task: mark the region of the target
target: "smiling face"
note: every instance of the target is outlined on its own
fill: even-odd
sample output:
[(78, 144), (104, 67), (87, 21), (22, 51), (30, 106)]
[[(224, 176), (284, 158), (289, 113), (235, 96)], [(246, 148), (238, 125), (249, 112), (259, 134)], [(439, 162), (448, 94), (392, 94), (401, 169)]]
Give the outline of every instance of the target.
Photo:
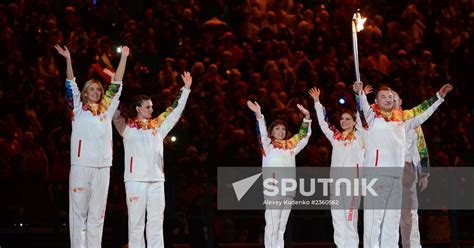
[(285, 125), (281, 124), (276, 124), (271, 131), (271, 135), (274, 139), (279, 140), (284, 140), (286, 136), (286, 129)]
[(104, 90), (99, 82), (94, 80), (90, 80), (88, 81), (87, 81), (82, 91), (82, 99), (84, 103), (99, 103), (102, 99), (103, 94)]
[(380, 108), (382, 110), (386, 112), (388, 112), (392, 110), (393, 109), (394, 97), (392, 91), (389, 89), (383, 89), (378, 91), (376, 98), (376, 103)]
[(137, 107), (136, 106), (137, 114), (137, 118), (140, 120), (147, 119), (151, 119), (153, 111), (153, 104), (151, 100), (143, 100), (141, 106)]
[(343, 113), (341, 116), (340, 121), (341, 129), (342, 127), (343, 131), (349, 131), (354, 129), (356, 123), (353, 117), (353, 116), (348, 113)]
[(100, 87), (96, 84), (92, 84), (86, 91), (86, 92), (84, 95), (88, 102), (91, 103), (98, 103), (101, 97), (101, 92)]

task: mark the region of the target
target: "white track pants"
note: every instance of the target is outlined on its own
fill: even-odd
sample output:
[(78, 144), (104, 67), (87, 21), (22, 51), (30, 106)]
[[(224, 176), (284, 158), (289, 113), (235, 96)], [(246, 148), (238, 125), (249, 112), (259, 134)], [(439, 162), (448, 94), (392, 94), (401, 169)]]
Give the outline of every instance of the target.
[(95, 167), (76, 166), (72, 165), (70, 170), (69, 187), (69, 220), (71, 248), (90, 248), (101, 247), (103, 228), (109, 183), (110, 175), (110, 167), (95, 168)]
[(378, 176), (378, 180), (374, 188), (379, 197), (372, 197), (368, 196), (364, 197), (364, 247), (377, 248), (391, 248), (398, 247), (399, 235), (399, 228), (401, 209), (401, 203), (402, 185), (400, 177), (382, 176)]
[(402, 244), (404, 248), (417, 248), (421, 247), (420, 240), (420, 236), (418, 222), (418, 215), (417, 211), (418, 207), (417, 190), (416, 191), (417, 181), (417, 174), (415, 169), (412, 163), (405, 163), (403, 182), (402, 205), (400, 224), (400, 229), (402, 240)]
[(359, 243), (359, 238), (357, 228), (358, 221), (358, 217), (359, 197), (354, 196), (352, 197), (343, 197), (337, 199), (349, 199), (351, 202), (343, 206), (349, 206), (342, 209), (333, 208), (331, 211), (332, 221), (334, 229), (334, 241), (337, 247), (350, 248), (352, 247), (357, 248)]
[(145, 244), (144, 231), (146, 218), (146, 231), (147, 247), (152, 248), (159, 248), (164, 247), (163, 234), (163, 221), (165, 205), (164, 182), (140, 182), (130, 181), (125, 183), (128, 210), (129, 240), (129, 248), (144, 248)]
[[(290, 206), (286, 205), (284, 208), (282, 205), (282, 209), (274, 208), (276, 209), (265, 209), (265, 233), (264, 242), (265, 248), (284, 248), (284, 235), (291, 210)], [(287, 198), (288, 200), (292, 200), (292, 198)]]

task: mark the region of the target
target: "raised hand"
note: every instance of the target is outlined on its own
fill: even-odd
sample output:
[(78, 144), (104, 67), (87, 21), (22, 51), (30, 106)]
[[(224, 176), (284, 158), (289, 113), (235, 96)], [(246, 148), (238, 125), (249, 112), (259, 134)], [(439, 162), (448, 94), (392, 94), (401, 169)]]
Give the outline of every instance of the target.
[(128, 46), (121, 46), (121, 56), (129, 56), (130, 50)]
[(185, 86), (185, 88), (190, 89), (192, 82), (192, 78), (190, 73), (186, 71), (181, 76), (184, 82)]
[(319, 101), (320, 91), (321, 90), (316, 87), (313, 87), (315, 88), (311, 88), (309, 91), (309, 94), (313, 99), (315, 103)]
[(66, 76), (68, 80), (72, 80), (74, 79), (74, 75), (72, 65), (71, 56), (69, 51), (67, 47), (65, 45), (63, 49), (58, 43), (54, 47), (58, 52), (60, 55), (66, 58)]
[(261, 108), (257, 102), (251, 102), (249, 99), (247, 102), (247, 106), (255, 113), (257, 118), (261, 118), (262, 114), (261, 113)]
[(445, 98), (446, 95), (451, 91), (452, 91), (453, 87), (450, 83), (446, 83), (448, 84), (443, 85), (439, 91), (438, 92), (441, 97), (441, 98)]
[(353, 89), (356, 94), (360, 94), (362, 92), (363, 88), (363, 83), (360, 81), (356, 81), (353, 85)]
[(67, 47), (68, 46), (64, 46), (64, 48), (63, 48), (57, 44), (53, 47), (58, 51), (58, 53), (67, 59), (71, 59), (70, 53)]
[(310, 119), (310, 112), (300, 104), (297, 104), (298, 109), (304, 114), (306, 119)]
[(373, 87), (370, 85), (366, 85), (363, 89), (365, 95), (367, 95), (373, 92)]

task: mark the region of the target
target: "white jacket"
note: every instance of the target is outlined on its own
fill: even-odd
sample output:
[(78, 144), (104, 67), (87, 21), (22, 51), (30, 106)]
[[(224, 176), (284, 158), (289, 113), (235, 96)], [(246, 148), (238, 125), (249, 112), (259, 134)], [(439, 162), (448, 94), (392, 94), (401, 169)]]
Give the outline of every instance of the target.
[[(125, 162), (124, 181), (137, 181), (150, 182), (165, 181), (163, 156), (164, 152), (163, 143), (164, 139), (178, 121), (183, 111), (191, 90), (183, 87), (178, 101), (177, 98), (177, 106), (169, 113), (166, 112), (162, 114), (169, 114), (160, 125), (151, 129), (141, 129), (134, 126), (132, 122), (127, 123), (118, 110), (114, 117), (114, 123), (119, 133), (122, 135), (123, 139), (125, 154)], [(150, 122), (158, 120), (157, 119), (146, 121)]]
[(295, 156), (306, 146), (311, 135), (311, 120), (303, 119), (302, 126), (305, 122), (307, 125), (307, 133), (298, 138), (298, 141), (295, 147), (291, 149), (281, 149), (276, 147), (272, 144), (272, 140), (269, 138), (265, 121), (263, 115), (258, 121), (260, 136), (264, 152), (265, 153), (262, 159), (262, 167), (295, 167)]
[(101, 103), (106, 110), (104, 113), (94, 116), (92, 112), (87, 109), (87, 105), (84, 105), (81, 100), (81, 94), (76, 83), (75, 78), (72, 80), (66, 80), (66, 97), (69, 106), (72, 111), (71, 159), (71, 165), (94, 167), (110, 167), (112, 164), (112, 127), (111, 123), (115, 110), (117, 109), (122, 88), (122, 81), (116, 81), (112, 82), (104, 95)]
[[(325, 122), (324, 108), (318, 100), (315, 105), (318, 121), (322, 131), (330, 142), (332, 146), (331, 167), (357, 167), (362, 166), (363, 161), (364, 157), (364, 144), (361, 133), (358, 131), (355, 132), (355, 139), (351, 140), (346, 140), (336, 139), (334, 131), (330, 129), (326, 121)], [(356, 129), (359, 130), (360, 128)]]
[[(264, 117), (262, 114), (262, 118), (258, 119), (257, 118), (260, 135), (260, 139), (263, 150), (262, 167), (264, 167), (262, 171), (264, 180), (270, 178), (280, 182), (282, 178), (291, 178), (295, 179), (296, 175), (295, 166), (296, 165), (295, 158), (296, 156), (307, 144), (311, 135), (311, 120), (303, 119), (299, 132), (287, 141), (291, 140), (291, 141), (295, 142), (294, 147), (287, 149), (283, 149), (275, 146), (270, 138), (269, 138)], [(288, 193), (289, 196), (295, 196), (295, 191), (293, 191)]]
[[(363, 163), (364, 167), (390, 167), (395, 168), (404, 167), (405, 158), (406, 134), (406, 130), (412, 129), (421, 124), (428, 119), (444, 100), (437, 94), (438, 99), (432, 104), (428, 108), (424, 108), (424, 112), (410, 119), (403, 121), (386, 121), (382, 116), (378, 116), (372, 107), (368, 104), (367, 99), (365, 94), (361, 93), (362, 94), (357, 96), (357, 103), (360, 104), (368, 125), (368, 129), (365, 134), (364, 138), (366, 149), (365, 158)], [(402, 170), (391, 171), (381, 170), (379, 174), (386, 174), (390, 176), (402, 177)]]

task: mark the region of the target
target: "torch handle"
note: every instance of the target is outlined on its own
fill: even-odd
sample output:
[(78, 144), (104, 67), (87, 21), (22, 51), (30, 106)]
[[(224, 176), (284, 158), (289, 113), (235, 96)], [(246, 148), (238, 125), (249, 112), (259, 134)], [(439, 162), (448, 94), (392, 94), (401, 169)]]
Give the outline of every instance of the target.
[(356, 78), (356, 81), (360, 81), (359, 63), (358, 50), (358, 44), (356, 26), (354, 19), (352, 22), (352, 32), (353, 48), (354, 62)]

